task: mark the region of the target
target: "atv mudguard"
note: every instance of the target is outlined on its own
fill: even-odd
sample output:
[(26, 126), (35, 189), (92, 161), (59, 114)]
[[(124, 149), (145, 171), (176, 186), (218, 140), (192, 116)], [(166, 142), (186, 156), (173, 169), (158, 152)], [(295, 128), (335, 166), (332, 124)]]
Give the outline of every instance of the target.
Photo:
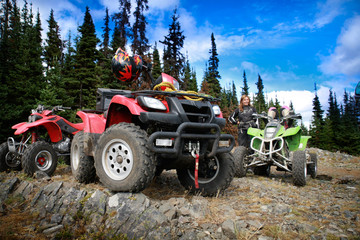
[(300, 141), (299, 147), (298, 150), (305, 150), (306, 146), (307, 148), (307, 144), (308, 140), (312, 137), (310, 136), (301, 136)]
[[(17, 129), (14, 134), (19, 135), (29, 131), (29, 129), (41, 126), (44, 126), (46, 129), (52, 142), (57, 142), (61, 140), (62, 139), (62, 135), (60, 127), (55, 123), (50, 121), (48, 120), (50, 119), (40, 119), (35, 122), (31, 123), (24, 122), (22, 123), (17, 124), (12, 127), (12, 129)], [(54, 120), (56, 119), (55, 117)]]
[(259, 128), (254, 128), (250, 127), (249, 129), (248, 127), (247, 134), (251, 136), (263, 137), (264, 135), (264, 130), (258, 129)]
[(293, 127), (286, 129), (283, 135), (283, 137), (286, 137), (295, 135), (302, 129), (298, 126), (294, 127)]
[[(143, 112), (148, 112), (145, 110), (138, 104), (136, 99), (121, 95), (115, 95), (112, 99), (109, 106), (106, 122), (106, 128), (114, 124), (121, 123), (119, 122), (124, 122), (131, 123), (132, 121), (132, 116), (136, 115), (138, 116)], [(166, 101), (162, 101), (163, 103), (167, 108), (168, 109)]]
[(87, 113), (82, 111), (78, 111), (77, 114), (82, 120), (84, 125), (83, 130), (86, 133), (96, 133), (100, 134), (104, 132), (105, 128), (105, 124), (106, 120), (103, 115), (101, 115), (93, 113)]

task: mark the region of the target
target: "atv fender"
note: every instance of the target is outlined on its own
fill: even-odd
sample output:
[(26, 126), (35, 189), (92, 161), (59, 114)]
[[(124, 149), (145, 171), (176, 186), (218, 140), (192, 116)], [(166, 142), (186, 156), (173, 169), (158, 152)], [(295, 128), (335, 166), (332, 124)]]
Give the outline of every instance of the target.
[(300, 140), (299, 149), (297, 150), (305, 150), (305, 149), (307, 145), (308, 140), (312, 137), (310, 136), (301, 136)]
[(296, 135), (301, 129), (299, 126), (295, 126), (297, 127), (294, 127), (286, 129), (283, 135), (283, 137), (292, 136)]
[(248, 127), (247, 133), (248, 135), (253, 136), (260, 137), (264, 135), (264, 130), (258, 129), (259, 128), (254, 128), (250, 127), (249, 129)]
[(111, 126), (111, 125), (123, 122), (131, 123), (132, 121), (132, 116), (135, 115), (140, 115), (141, 112), (146, 112), (144, 109), (139, 106), (136, 100), (137, 99), (130, 98), (120, 95), (115, 95), (112, 99), (109, 106), (106, 123), (106, 128)]
[(92, 113), (86, 113), (82, 111), (78, 111), (77, 114), (82, 120), (84, 125), (83, 132), (84, 130), (84, 153), (89, 156), (94, 156), (95, 149), (96, 143), (102, 132), (103, 134), (103, 131), (104, 133), (106, 120), (103, 115)]
[(35, 122), (31, 123), (20, 123), (12, 127), (13, 129), (17, 129), (14, 134), (16, 135), (20, 135), (30, 130), (28, 129), (35, 128), (40, 126), (44, 126), (46, 129), (52, 142), (54, 142), (54, 143), (59, 141), (62, 139), (62, 135), (60, 127), (55, 123), (53, 122), (49, 122), (49, 120), (47, 119), (45, 120), (39, 120)]

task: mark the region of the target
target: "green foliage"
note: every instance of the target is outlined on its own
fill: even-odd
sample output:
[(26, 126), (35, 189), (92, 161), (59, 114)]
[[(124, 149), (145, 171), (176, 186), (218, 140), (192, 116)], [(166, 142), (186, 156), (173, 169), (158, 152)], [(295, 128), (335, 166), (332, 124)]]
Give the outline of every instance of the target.
[(162, 72), (162, 68), (161, 65), (159, 52), (157, 48), (157, 44), (155, 41), (155, 44), (153, 52), (152, 70), (152, 75), (155, 80), (160, 76)]
[(181, 27), (179, 21), (179, 17), (177, 14), (177, 9), (175, 9), (172, 18), (172, 22), (169, 26), (169, 32), (167, 36), (165, 36), (163, 41), (159, 41), (164, 45), (163, 61), (164, 67), (164, 72), (170, 75), (179, 81), (180, 85), (180, 88), (183, 88), (183, 84), (181, 80), (181, 74), (183, 70), (184, 64), (184, 57), (181, 51), (182, 47), (183, 48), (185, 36), (183, 35), (183, 31), (181, 31)]

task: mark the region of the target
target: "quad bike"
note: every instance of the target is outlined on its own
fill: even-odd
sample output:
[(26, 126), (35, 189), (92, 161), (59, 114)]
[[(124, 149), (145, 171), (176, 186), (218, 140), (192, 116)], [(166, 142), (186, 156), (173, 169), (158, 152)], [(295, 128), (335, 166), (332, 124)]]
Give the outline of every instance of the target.
[[(60, 116), (55, 114), (56, 112), (71, 109), (67, 107), (55, 106), (50, 110), (39, 104), (35, 110), (34, 108), (27, 122), (23, 122), (15, 125), (11, 128), (16, 130), (14, 134), (22, 136), (20, 142), (16, 142), (13, 137), (9, 137), (7, 141), (0, 145), (0, 171), (11, 170), (20, 170), (23, 168), (25, 173), (31, 176), (37, 171), (42, 171), (50, 175), (55, 171), (58, 161), (58, 156), (64, 156), (65, 162), (69, 162), (70, 152), (71, 141), (74, 135), (83, 129), (85, 123), (72, 123)], [(96, 114), (86, 113), (80, 111), (76, 114), (85, 122), (92, 114), (101, 117)]]
[[(230, 184), (234, 176), (234, 160), (231, 151), (235, 142), (234, 137), (229, 134), (222, 134), (221, 130), (226, 122), (218, 105), (213, 104), (218, 100), (210, 96), (200, 95), (196, 93), (178, 91), (178, 81), (170, 76), (163, 73), (155, 82), (150, 72), (150, 64), (144, 64), (139, 56), (130, 57), (127, 53), (119, 49), (114, 57), (112, 66), (115, 76), (122, 81), (129, 81), (136, 80), (143, 68), (154, 86), (154, 90), (129, 91), (98, 88), (97, 110), (105, 112), (106, 120), (103, 133), (99, 134), (91, 131), (93, 125), (100, 125), (96, 121), (85, 123), (84, 130), (76, 135), (72, 143), (71, 152), (71, 163), (78, 166), (73, 172), (77, 178), (85, 182), (92, 179), (94, 171), (103, 185), (113, 191), (138, 192), (146, 188), (150, 183), (156, 174), (161, 174), (162, 170), (176, 169), (178, 178), (181, 184), (191, 192), (201, 193), (207, 196), (215, 195), (224, 191)], [(94, 156), (94, 167), (91, 169), (91, 160)]]
[(252, 114), (256, 119), (264, 119), (268, 122), (263, 130), (256, 128), (249, 128), (247, 132), (252, 138), (249, 152), (246, 147), (240, 146), (235, 148), (233, 153), (236, 160), (236, 176), (241, 177), (246, 176), (247, 169), (252, 169), (255, 175), (269, 176), (271, 166), (276, 166), (278, 170), (292, 173), (294, 185), (301, 186), (306, 185), (306, 177), (308, 173), (312, 178), (316, 178), (317, 172), (317, 155), (306, 150), (307, 142), (310, 136), (302, 136), (300, 126), (286, 128), (286, 123), (301, 118), (301, 114), (288, 114), (278, 119), (263, 113), (261, 114)]

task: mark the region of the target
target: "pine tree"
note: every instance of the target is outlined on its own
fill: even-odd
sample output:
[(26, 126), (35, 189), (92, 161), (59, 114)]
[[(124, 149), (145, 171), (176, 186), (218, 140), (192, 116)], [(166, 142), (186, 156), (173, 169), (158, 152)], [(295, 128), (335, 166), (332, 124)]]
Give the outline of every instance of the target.
[(192, 68), (191, 75), (189, 83), (188, 90), (191, 91), (198, 92), (198, 89), (196, 75), (196, 71), (193, 69)]
[(161, 75), (162, 71), (161, 65), (159, 52), (157, 48), (157, 44), (155, 41), (155, 44), (153, 52), (153, 56), (152, 71), (152, 75), (155, 80)]
[(185, 65), (184, 68), (184, 72), (182, 80), (183, 85), (182, 90), (189, 90), (189, 84), (191, 77), (191, 70), (190, 63), (188, 57), (186, 57)]
[(231, 105), (236, 106), (240, 105), (239, 104), (237, 94), (236, 87), (234, 81), (232, 81), (232, 94)]
[(221, 77), (218, 70), (218, 66), (219, 62), (216, 46), (214, 35), (212, 32), (211, 37), (211, 49), (209, 50), (210, 56), (209, 60), (208, 61), (209, 64), (208, 69), (208, 75), (206, 80), (208, 83), (210, 90), (209, 89), (209, 94), (215, 97), (220, 97), (221, 89), (220, 82)]
[(248, 87), (246, 75), (245, 71), (244, 69), (243, 78), (243, 84), (242, 91), (242, 95), (247, 95), (248, 97), (249, 93), (249, 87)]
[(315, 147), (323, 148), (324, 150), (325, 144), (324, 125), (325, 123), (323, 117), (323, 115), (324, 111), (322, 110), (320, 102), (317, 94), (316, 83), (315, 85), (315, 96), (313, 100), (313, 112), (312, 119), (309, 132), (312, 138), (310, 140), (310, 144)]
[(172, 18), (172, 22), (169, 26), (169, 35), (165, 36), (163, 41), (160, 41), (160, 43), (164, 44), (164, 51), (163, 58), (164, 68), (164, 72), (170, 75), (179, 81), (181, 90), (183, 88), (183, 84), (181, 80), (181, 75), (183, 70), (184, 64), (184, 57), (181, 51), (182, 47), (183, 48), (185, 36), (183, 35), (183, 31), (181, 31), (181, 27), (179, 21), (179, 17), (177, 14), (177, 9), (175, 9)]
[(130, 29), (130, 24), (129, 20), (130, 16), (131, 2), (130, 0), (119, 0), (119, 8), (120, 12), (116, 13), (112, 16), (112, 20), (115, 22), (115, 26), (114, 30), (113, 37), (111, 44), (114, 53), (119, 47), (126, 51), (125, 47), (127, 43), (127, 39), (131, 36)]
[(136, 6), (135, 10), (133, 14), (135, 18), (135, 21), (132, 28), (133, 38), (133, 42), (131, 46), (132, 48), (133, 53), (142, 56), (148, 51), (150, 47), (148, 44), (148, 40), (146, 36), (146, 27), (147, 23), (146, 19), (144, 15), (144, 11), (146, 11), (149, 9), (148, 4), (148, 0), (136, 0)]
[(264, 91), (263, 93), (264, 87), (263, 82), (261, 77), (259, 73), (258, 75), (258, 80), (256, 84), (257, 86), (258, 91), (255, 97), (254, 104), (255, 109), (256, 107), (257, 112), (267, 111), (266, 110), (266, 104), (265, 100)]
[(48, 26), (47, 39), (45, 40), (46, 44), (44, 54), (45, 61), (47, 66), (47, 69), (50, 69), (56, 65), (57, 65), (56, 62), (59, 63), (63, 62), (62, 61), (62, 57), (63, 45), (60, 35), (60, 29), (57, 23), (54, 18), (54, 12), (52, 8), (50, 12), (49, 20), (47, 20), (48, 24)]
[(96, 48), (97, 44), (99, 41), (96, 36), (95, 32), (95, 28), (90, 12), (89, 7), (86, 7), (86, 10), (83, 23), (78, 29), (80, 36), (77, 46), (76, 54), (75, 59), (75, 83), (72, 87), (74, 94), (73, 96), (79, 96), (76, 101), (77, 105), (81, 108), (86, 107), (93, 107), (95, 106), (98, 81), (96, 77), (96, 65), (95, 63), (98, 57), (98, 52)]
[(100, 46), (101, 46), (99, 53), (99, 61), (98, 61), (96, 70), (98, 77), (100, 80), (100, 86), (105, 88), (109, 88), (120, 89), (124, 88), (124, 85), (119, 82), (114, 76), (111, 69), (111, 63), (113, 55), (113, 49), (111, 49), (110, 44), (110, 32), (111, 30), (109, 26), (110, 18), (108, 12), (108, 8), (106, 8), (105, 13), (104, 21), (103, 32), (102, 36), (103, 40)]

